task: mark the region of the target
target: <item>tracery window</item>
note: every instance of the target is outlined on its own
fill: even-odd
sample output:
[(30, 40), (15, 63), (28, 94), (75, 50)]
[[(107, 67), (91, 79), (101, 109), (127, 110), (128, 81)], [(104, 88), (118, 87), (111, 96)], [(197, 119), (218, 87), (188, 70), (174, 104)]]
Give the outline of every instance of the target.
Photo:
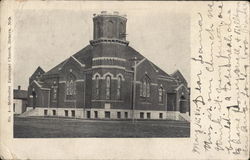
[(76, 86), (75, 79), (76, 79), (74, 75), (72, 74), (70, 74), (67, 80), (66, 85), (66, 95), (67, 95), (71, 96), (76, 94)]
[(108, 74), (108, 76), (106, 76), (106, 99), (110, 99), (111, 97), (111, 78)]
[(145, 77), (140, 84), (140, 96), (145, 97), (150, 97), (150, 81), (148, 77)]

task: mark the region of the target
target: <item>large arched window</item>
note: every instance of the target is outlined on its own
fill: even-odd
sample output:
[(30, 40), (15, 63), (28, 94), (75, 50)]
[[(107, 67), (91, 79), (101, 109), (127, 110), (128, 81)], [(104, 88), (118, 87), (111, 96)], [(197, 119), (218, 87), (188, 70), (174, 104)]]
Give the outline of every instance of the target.
[(143, 85), (141, 81), (140, 84), (140, 96), (143, 96)]
[(122, 39), (126, 38), (125, 27), (124, 23), (122, 22), (120, 22), (120, 33), (119, 37)]
[(118, 76), (117, 83), (117, 99), (121, 99), (121, 83), (122, 77), (120, 76)]
[(57, 98), (57, 87), (55, 85), (53, 88), (53, 99), (56, 100)]
[(146, 88), (147, 86), (146, 91), (146, 96), (149, 97), (150, 97), (150, 85), (149, 81), (147, 81), (147, 85)]
[(100, 22), (98, 20), (97, 25), (97, 37), (102, 37), (102, 26)]
[(57, 98), (57, 88), (56, 81), (54, 81), (52, 88), (53, 101), (54, 100), (58, 99)]
[(106, 23), (108, 23), (107, 28), (107, 32), (108, 30), (107, 34), (108, 38), (113, 38), (113, 27), (114, 29), (113, 21), (110, 20)]
[(97, 100), (99, 97), (99, 75), (96, 75), (95, 79), (96, 81), (95, 85), (96, 95)]
[(106, 76), (106, 99), (110, 99), (111, 97), (111, 76), (107, 75), (109, 76)]
[(147, 94), (146, 88), (147, 90), (147, 83), (145, 79), (143, 82), (143, 90), (142, 88), (143, 92), (143, 97), (146, 97), (146, 92)]
[(71, 96), (76, 94), (76, 85), (75, 81), (76, 79), (74, 75), (72, 74), (71, 73), (68, 77), (66, 84), (66, 95)]
[(159, 102), (162, 103), (163, 103), (163, 88), (161, 86), (159, 89)]
[(150, 97), (150, 81), (148, 77), (145, 77), (140, 84), (140, 96), (145, 97)]

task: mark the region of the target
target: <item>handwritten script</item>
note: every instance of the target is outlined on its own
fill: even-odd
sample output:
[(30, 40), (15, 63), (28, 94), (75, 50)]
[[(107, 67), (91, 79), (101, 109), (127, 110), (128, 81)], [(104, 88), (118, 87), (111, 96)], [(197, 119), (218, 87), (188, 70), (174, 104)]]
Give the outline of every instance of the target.
[(195, 44), (192, 50), (192, 96), (191, 103), (193, 112), (192, 119), (192, 133), (193, 139), (192, 152), (199, 154), (211, 151), (220, 153), (224, 153), (232, 155), (247, 155), (249, 151), (248, 145), (249, 137), (249, 79), (250, 68), (249, 65), (249, 3), (242, 1), (240, 2), (207, 2), (206, 6), (194, 13), (194, 26), (192, 32), (192, 43)]

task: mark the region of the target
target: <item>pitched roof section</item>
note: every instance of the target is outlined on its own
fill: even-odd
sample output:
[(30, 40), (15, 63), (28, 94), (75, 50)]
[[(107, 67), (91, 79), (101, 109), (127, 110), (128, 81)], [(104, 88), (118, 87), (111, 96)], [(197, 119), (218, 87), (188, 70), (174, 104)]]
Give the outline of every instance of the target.
[(81, 64), (83, 64), (87, 67), (91, 66), (90, 65), (90, 60), (92, 57), (92, 53), (93, 47), (90, 45), (88, 45), (73, 55), (74, 58), (78, 60)]
[[(138, 60), (142, 60), (146, 58), (138, 52), (136, 50), (129, 46), (121, 45), (113, 43), (101, 43), (99, 44), (94, 46), (88, 45), (73, 55), (72, 57), (78, 64), (85, 65), (85, 68), (90, 68), (92, 65), (92, 58), (101, 57), (116, 57), (126, 59), (129, 64), (130, 67), (133, 67), (134, 63), (134, 62), (130, 60), (136, 57)], [(49, 75), (58, 74), (58, 73), (63, 66), (68, 62), (70, 58), (68, 58), (61, 63), (50, 70), (43, 75)], [(150, 60), (146, 59), (152, 66), (158, 74), (164, 77), (172, 78), (171, 77), (170, 75), (169, 75), (157, 66), (152, 62)]]
[(51, 75), (58, 74), (59, 72), (63, 67), (69, 60), (70, 58), (74, 59), (77, 63), (81, 65), (81, 66), (86, 64), (87, 63), (86, 60), (87, 59), (86, 56), (88, 57), (91, 49), (93, 47), (89, 45), (87, 46), (76, 53), (72, 56), (68, 58), (50, 70), (43, 75)]
[(187, 85), (187, 81), (186, 80), (179, 70), (177, 70), (170, 75), (176, 79), (178, 79), (181, 78), (179, 79)]
[(36, 76), (39, 72), (41, 76), (43, 74), (45, 73), (45, 72), (39, 65), (38, 67), (35, 71), (31, 76), (32, 77)]
[(50, 70), (43, 75), (50, 75), (57, 74), (63, 66), (68, 60), (69, 58), (65, 60)]

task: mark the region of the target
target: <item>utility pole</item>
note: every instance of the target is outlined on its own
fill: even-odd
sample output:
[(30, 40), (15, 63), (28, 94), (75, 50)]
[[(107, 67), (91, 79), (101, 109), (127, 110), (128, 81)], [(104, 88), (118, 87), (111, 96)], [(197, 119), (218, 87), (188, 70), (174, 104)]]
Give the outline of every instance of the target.
[(131, 59), (131, 61), (134, 61), (134, 67), (133, 82), (133, 97), (132, 112), (132, 120), (134, 124), (135, 118), (135, 111), (136, 97), (136, 76), (137, 70), (136, 66), (137, 68), (136, 64), (137, 66), (137, 61), (138, 61), (137, 57), (133, 57), (135, 58)]

